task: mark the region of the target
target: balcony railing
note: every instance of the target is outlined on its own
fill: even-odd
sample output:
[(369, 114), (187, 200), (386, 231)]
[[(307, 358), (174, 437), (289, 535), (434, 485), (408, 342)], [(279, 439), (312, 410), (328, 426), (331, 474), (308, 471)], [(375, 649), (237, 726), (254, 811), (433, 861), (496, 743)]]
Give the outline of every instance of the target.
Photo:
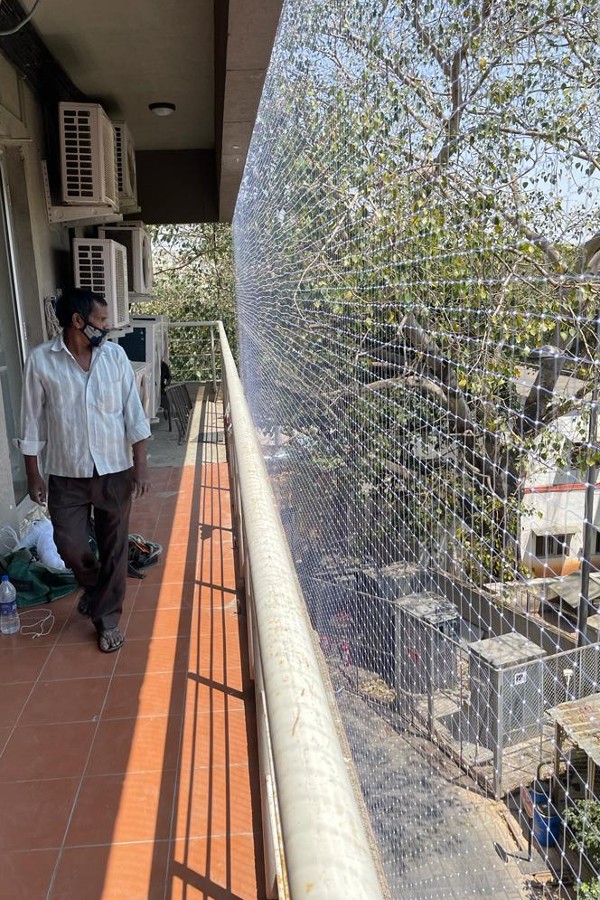
[(225, 331), (220, 321), (171, 322), (173, 332), (191, 328), (207, 332), (210, 363), (208, 378), (223, 395), (224, 423), (230, 480), (239, 597), (247, 612), (250, 671), (255, 683), (266, 874), (268, 897), (346, 897), (376, 899), (384, 892), (369, 833), (367, 821), (356, 794), (342, 748), (342, 736), (332, 712), (327, 677), (318, 660), (306, 608), (286, 542), (257, 437)]

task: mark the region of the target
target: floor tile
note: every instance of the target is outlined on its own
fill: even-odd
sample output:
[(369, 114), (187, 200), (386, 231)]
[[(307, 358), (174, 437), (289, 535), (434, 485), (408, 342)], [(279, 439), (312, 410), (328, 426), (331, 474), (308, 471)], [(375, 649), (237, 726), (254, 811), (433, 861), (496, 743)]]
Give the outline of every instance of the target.
[(184, 706), (186, 693), (187, 676), (185, 672), (171, 673), (117, 675), (113, 677), (102, 715), (102, 719), (115, 719), (133, 717), (180, 714)]
[(2, 784), (1, 792), (2, 800), (2, 813), (0, 817), (0, 844), (3, 853), (10, 850), (41, 849), (60, 848), (80, 779), (52, 779), (37, 781), (21, 781)]
[(21, 682), (3, 688), (2, 700), (0, 703), (0, 727), (5, 726), (12, 726), (17, 720), (33, 688), (33, 683)]
[(50, 900), (165, 900), (165, 881), (168, 862), (169, 845), (166, 841), (73, 848), (68, 848), (63, 851)]
[(175, 609), (140, 610), (134, 609), (130, 617), (127, 628), (127, 638), (132, 639), (145, 639), (153, 637), (171, 637), (189, 634), (192, 617), (191, 609)]
[(54, 681), (39, 681), (35, 686), (19, 720), (19, 725), (45, 724), (95, 721), (99, 718), (110, 681), (108, 677)]
[(96, 639), (92, 631), (89, 643), (57, 644), (51, 653), (43, 672), (43, 680), (68, 680), (74, 677), (85, 677), (94, 678), (111, 675), (116, 663), (116, 659), (122, 651), (115, 653), (103, 653), (98, 650)]
[(89, 646), (95, 639), (95, 630), (89, 618), (85, 618), (76, 611), (65, 623), (57, 640), (58, 643), (63, 644), (84, 643)]
[(229, 690), (222, 685), (202, 683), (197, 681), (190, 675), (188, 679), (186, 699), (185, 698), (186, 715), (190, 715), (193, 709), (202, 712), (218, 711), (226, 708), (232, 711), (238, 709), (244, 709), (246, 705), (253, 707), (254, 703), (253, 698), (233, 689)]
[(199, 712), (186, 717), (183, 730), (180, 768), (184, 769), (205, 767), (212, 765), (227, 765), (248, 764), (248, 732), (249, 728), (245, 711), (240, 709), (233, 711)]
[(229, 666), (229, 660), (223, 661), (223, 657), (216, 654), (205, 653), (200, 655), (198, 662), (190, 665), (190, 669), (198, 676), (202, 683), (212, 686), (239, 691), (244, 691), (244, 681), (239, 666), (233, 661)]
[(13, 730), (13, 726), (2, 726), (0, 729), (0, 757), (11, 735)]
[(86, 775), (147, 772), (174, 769), (177, 765), (181, 728), (181, 718), (177, 716), (151, 716), (134, 719), (122, 719), (102, 720), (98, 726)]
[(134, 611), (164, 609), (187, 609), (192, 607), (194, 602), (195, 582), (188, 582), (179, 584), (141, 585), (134, 603)]
[(217, 627), (211, 631), (207, 628), (201, 629), (199, 634), (194, 630), (190, 639), (190, 659), (206, 662), (212, 661), (219, 662), (226, 667), (233, 665), (239, 666), (242, 652), (236, 623), (233, 635), (229, 634), (223, 635)]
[[(259, 871), (259, 881), (257, 886), (257, 867), (255, 861), (255, 839), (250, 835), (235, 835), (228, 837), (195, 838), (187, 841), (179, 840), (174, 842), (171, 852), (172, 860), (169, 871), (169, 900), (204, 900), (208, 898), (239, 898), (243, 900), (251, 900), (265, 896), (262, 878)], [(257, 856), (260, 861), (261, 857), (259, 848)]]
[(16, 641), (18, 647), (51, 648), (57, 641), (70, 615), (70, 596), (52, 604), (45, 604), (41, 606), (19, 610), (21, 626), (20, 634), (12, 637), (10, 641)]
[(176, 773), (157, 771), (122, 775), (107, 775), (88, 777), (84, 779), (77, 801), (64, 846), (72, 846), (168, 839), (170, 834)]
[(6, 685), (19, 682), (32, 682), (36, 681), (52, 650), (46, 647), (31, 647), (25, 643), (26, 639), (19, 635), (20, 646), (0, 652), (0, 682), (6, 690)]
[(0, 900), (46, 900), (48, 890), (58, 855), (58, 850), (33, 850), (5, 852), (3, 848), (0, 864)]
[(8, 781), (72, 777), (82, 775), (97, 724), (85, 722), (55, 725), (31, 725), (19, 726), (15, 728), (4, 749), (0, 766), (0, 782)]
[(189, 637), (171, 638), (154, 638), (150, 640), (128, 640), (118, 654), (115, 674), (127, 674), (187, 671), (189, 651)]
[(177, 809), (175, 837), (179, 839), (211, 836), (214, 837), (246, 833), (253, 830), (253, 813), (250, 769), (246, 766), (219, 766), (215, 762), (214, 766), (183, 771), (180, 775)]

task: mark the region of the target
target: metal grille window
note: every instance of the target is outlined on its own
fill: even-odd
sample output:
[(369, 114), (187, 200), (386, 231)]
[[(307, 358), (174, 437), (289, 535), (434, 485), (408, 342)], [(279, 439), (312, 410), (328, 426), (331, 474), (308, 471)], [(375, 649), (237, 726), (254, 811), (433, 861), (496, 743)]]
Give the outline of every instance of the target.
[(536, 556), (541, 559), (564, 556), (569, 554), (572, 535), (566, 534), (545, 534), (536, 536), (535, 547)]

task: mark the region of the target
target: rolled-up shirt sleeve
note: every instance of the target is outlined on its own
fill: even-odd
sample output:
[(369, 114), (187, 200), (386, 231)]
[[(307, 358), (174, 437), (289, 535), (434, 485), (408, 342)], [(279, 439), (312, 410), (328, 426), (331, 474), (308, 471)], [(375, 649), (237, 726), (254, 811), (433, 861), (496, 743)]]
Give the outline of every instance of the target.
[(129, 360), (125, 357), (124, 362), (123, 385), (123, 404), (125, 427), (128, 440), (132, 445), (151, 436), (151, 430), (142, 405), (133, 370)]
[(30, 354), (25, 364), (21, 408), (21, 437), (14, 440), (14, 444), (19, 448), (24, 455), (37, 456), (45, 446), (47, 441), (47, 424), (45, 404), (46, 400), (44, 387), (34, 364), (34, 356)]

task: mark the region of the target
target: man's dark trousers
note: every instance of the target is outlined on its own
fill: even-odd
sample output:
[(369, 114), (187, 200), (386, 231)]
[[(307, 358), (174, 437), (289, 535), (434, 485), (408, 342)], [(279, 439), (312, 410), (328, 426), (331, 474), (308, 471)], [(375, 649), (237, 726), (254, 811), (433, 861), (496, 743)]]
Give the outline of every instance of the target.
[[(92, 622), (99, 632), (115, 627), (119, 623), (125, 594), (127, 573), (129, 518), (132, 494), (132, 469), (100, 476), (96, 473), (90, 478), (75, 478), (49, 475), (48, 506), (53, 525), (55, 542), (59, 553), (67, 566), (72, 569), (78, 582), (84, 589), (88, 599)], [(89, 545), (90, 522), (92, 507), (99, 561)]]

